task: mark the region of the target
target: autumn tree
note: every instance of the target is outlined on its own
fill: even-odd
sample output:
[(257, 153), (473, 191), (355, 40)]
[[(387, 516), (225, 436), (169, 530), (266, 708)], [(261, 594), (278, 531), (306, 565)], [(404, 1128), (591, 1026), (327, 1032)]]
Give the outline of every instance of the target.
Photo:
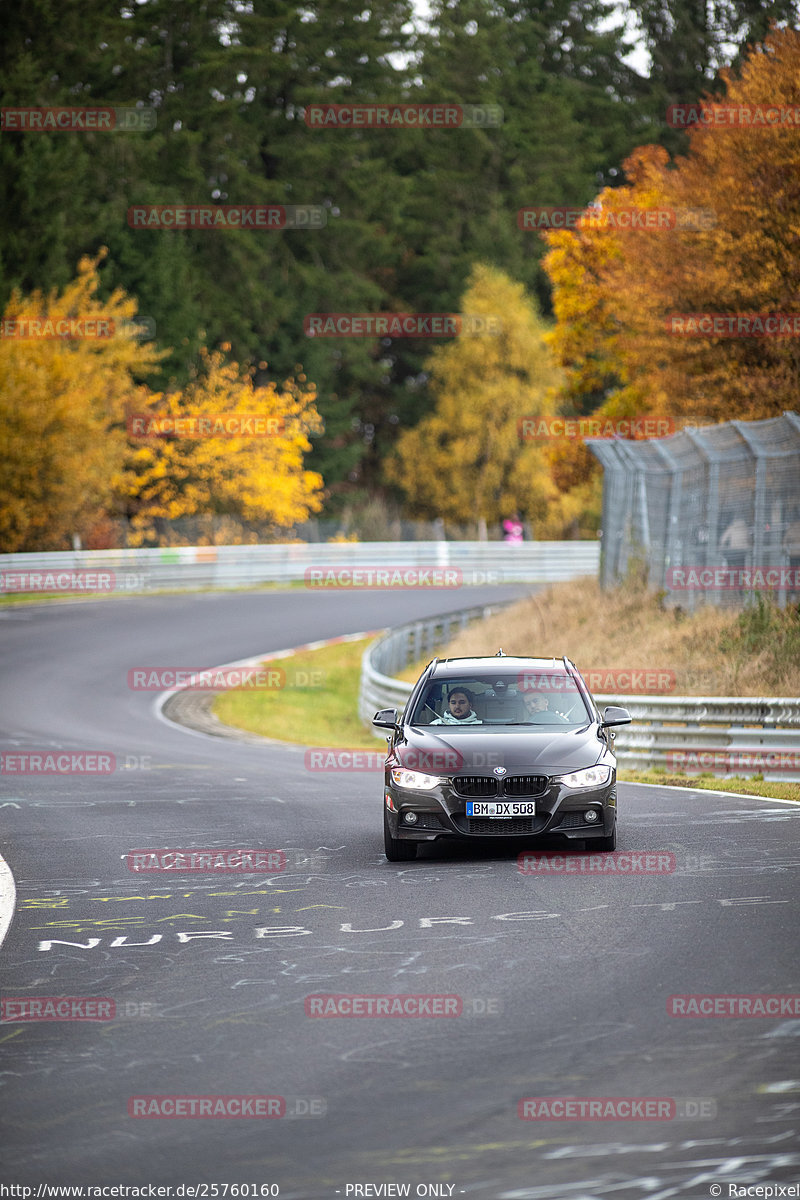
[[(770, 417), (796, 406), (800, 369), (795, 336), (713, 336), (680, 320), (683, 313), (731, 314), (794, 313), (800, 288), (800, 145), (794, 122), (772, 122), (763, 114), (800, 110), (800, 31), (776, 30), (744, 60), (740, 79), (722, 71), (728, 94), (704, 101), (709, 113), (716, 104), (743, 117), (689, 126), (690, 151), (673, 164), (660, 146), (641, 147), (625, 163), (628, 186), (599, 194), (596, 220), (586, 220), (575, 230), (547, 233), (550, 251), (544, 263), (552, 278), (557, 322), (552, 347), (567, 376), (566, 394), (577, 409), (611, 416), (668, 415), (678, 422)], [(659, 210), (677, 215), (672, 228), (623, 227), (614, 216), (625, 209)]]
[[(323, 431), (314, 389), (302, 372), (279, 385), (254, 386), (254, 369), (242, 370), (238, 363), (226, 361), (222, 352), (202, 351), (199, 365), (186, 388), (150, 396), (144, 411), (126, 413), (131, 445), (120, 485), (122, 504), (130, 525), (129, 543), (134, 545), (159, 544), (170, 537), (165, 525), (176, 518), (210, 514), (229, 517), (270, 526), (274, 537), (322, 508), (322, 476), (304, 468), (304, 457), (312, 447), (308, 435)], [(234, 415), (244, 419), (237, 424), (225, 421)], [(241, 432), (242, 436), (229, 436), (225, 429)], [(262, 418), (259, 425), (246, 418)]]
[(59, 293), (22, 295), (15, 290), (3, 314), (3, 335), (0, 339), (0, 444), (3, 448), (0, 475), (0, 552), (67, 549), (73, 534), (84, 535), (112, 504), (113, 478), (122, 468), (127, 447), (121, 420), (124, 406), (144, 391), (138, 380), (157, 365), (160, 353), (138, 337), (135, 301), (116, 289), (106, 302), (97, 299), (99, 258), (81, 260), (77, 277)]
[[(129, 522), (131, 544), (153, 543), (172, 517), (220, 514), (269, 526), (278, 534), (321, 508), (322, 477), (304, 468), (304, 459), (311, 447), (310, 435), (322, 431), (315, 392), (300, 368), (281, 384), (253, 385), (254, 370), (226, 360), (223, 351), (203, 352), (187, 386), (164, 393), (153, 393), (143, 380), (156, 369), (163, 353), (142, 339), (134, 301), (117, 288), (104, 303), (98, 299), (100, 257), (81, 261), (76, 279), (60, 293), (23, 295), (15, 291), (4, 313), (0, 343), (0, 443), (3, 448), (0, 475), (0, 552), (68, 549), (76, 533), (85, 543), (92, 530), (122, 515)], [(213, 419), (232, 414), (264, 417), (267, 436), (251, 436), (250, 426), (242, 425), (243, 436), (187, 438), (182, 433), (147, 436), (152, 426), (135, 424), (134, 417), (206, 415)]]
[(671, 233), (665, 238), (637, 236), (638, 248), (625, 256), (618, 283), (628, 308), (622, 319), (628, 332), (624, 352), (632, 377), (678, 420), (722, 421), (736, 417), (752, 419), (774, 416), (797, 406), (800, 366), (796, 336), (688, 336), (674, 333), (673, 314), (708, 313), (721, 315), (795, 313), (800, 292), (800, 143), (796, 121), (770, 124), (769, 113), (800, 112), (800, 30), (776, 30), (744, 60), (740, 78), (723, 70), (728, 96), (711, 98), (725, 110), (740, 114), (732, 124), (698, 125), (690, 130), (690, 153), (672, 168), (661, 151), (633, 167), (636, 194), (661, 194), (664, 203), (678, 212), (695, 209), (712, 213), (711, 228), (692, 234)]
[(518, 423), (522, 418), (542, 415), (547, 410), (548, 396), (559, 380), (544, 341), (545, 325), (522, 286), (496, 269), (480, 264), (473, 271), (459, 310), (466, 315), (499, 320), (500, 333), (463, 334), (433, 351), (427, 367), (436, 408), (415, 427), (402, 433), (387, 470), (388, 478), (403, 490), (411, 515), (443, 518), (460, 524), (480, 520), (495, 522), (517, 512), (533, 521), (543, 518), (555, 494), (541, 445), (521, 442)]

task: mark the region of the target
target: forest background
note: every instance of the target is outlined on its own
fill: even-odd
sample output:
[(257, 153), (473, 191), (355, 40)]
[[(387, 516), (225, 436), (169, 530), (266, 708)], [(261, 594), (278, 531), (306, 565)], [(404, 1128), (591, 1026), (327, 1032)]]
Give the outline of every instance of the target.
[[(433, 3), (424, 22), (406, 0), (325, 0), (300, 4), (269, 0), (157, 0), (127, 4), (87, 0), (78, 7), (34, 0), (0, 15), (0, 107), (113, 105), (153, 110), (156, 125), (136, 132), (0, 133), (0, 304), (5, 320), (0, 345), (0, 552), (149, 543), (293, 539), (315, 515), (363, 537), (384, 535), (398, 517), (445, 521), (456, 537), (475, 521), (493, 526), (516, 511), (536, 537), (593, 537), (599, 521), (600, 471), (581, 441), (521, 442), (518, 421), (531, 416), (667, 417), (675, 424), (760, 418), (798, 407), (798, 338), (738, 339), (671, 337), (663, 324), (669, 312), (789, 312), (800, 291), (800, 128), (795, 124), (682, 129), (667, 112), (710, 95), (750, 106), (800, 106), (800, 10), (795, 0), (630, 0), (467, 0)], [(325, 227), (277, 231), (137, 229), (127, 219), (132, 205), (315, 204), (326, 212)], [(502, 334), (435, 342), (422, 338), (310, 338), (304, 318), (323, 312), (498, 314)], [(303, 118), (309, 104), (467, 103), (500, 107), (501, 125), (452, 129), (311, 128)], [(199, 442), (172, 437), (130, 438), (130, 414), (150, 411), (177, 415), (206, 411), (279, 416), (280, 437)], [(636, 206), (695, 213), (695, 226), (653, 233), (595, 221), (560, 233), (519, 227), (522, 208), (588, 205), (605, 214)], [(15, 337), (13, 324), (48, 317), (110, 317), (116, 322), (114, 339)], [(650, 56), (647, 74), (628, 65), (634, 45)]]

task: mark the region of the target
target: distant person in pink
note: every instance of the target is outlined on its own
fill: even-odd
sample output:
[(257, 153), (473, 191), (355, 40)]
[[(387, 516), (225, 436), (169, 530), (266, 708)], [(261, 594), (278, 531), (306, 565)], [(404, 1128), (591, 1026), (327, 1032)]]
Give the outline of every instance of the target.
[(517, 515), (515, 517), (503, 521), (504, 537), (504, 541), (510, 543), (519, 543), (523, 541), (523, 526)]

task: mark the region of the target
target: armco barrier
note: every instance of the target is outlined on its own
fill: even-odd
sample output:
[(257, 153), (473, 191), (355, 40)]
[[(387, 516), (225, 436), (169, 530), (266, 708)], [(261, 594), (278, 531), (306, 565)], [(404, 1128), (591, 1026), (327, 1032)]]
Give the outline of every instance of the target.
[(451, 567), (463, 572), (463, 585), (526, 582), (551, 582), (598, 574), (600, 545), (598, 541), (522, 542), (433, 542), (297, 543), (243, 546), (157, 548), (0, 555), (0, 579), (3, 572), (110, 571), (117, 576), (119, 590), (129, 591), (244, 587), (271, 582), (286, 583), (304, 580), (307, 568), (321, 567), (336, 571), (349, 568), (390, 567)]
[(706, 771), (720, 778), (730, 775), (750, 776), (760, 774), (771, 780), (800, 781), (800, 698), (595, 696), (601, 710), (606, 704), (621, 704), (631, 712), (633, 724), (618, 728), (615, 744), (619, 765), (632, 768), (663, 767), (668, 770), (683, 770), (690, 774)]
[[(620, 768), (643, 769), (657, 767), (694, 774), (707, 771), (718, 777), (763, 775), (766, 780), (800, 781), (800, 698), (673, 697), (594, 695), (599, 709), (612, 704), (626, 706), (634, 721), (615, 730), (615, 752)], [(427, 657), (446, 644), (458, 629), (495, 609), (475, 609), (405, 625), (382, 636), (363, 654), (358, 712), (363, 723), (382, 739), (386, 734), (371, 727), (371, 719), (379, 708), (403, 708), (414, 685), (392, 677), (391, 672)]]

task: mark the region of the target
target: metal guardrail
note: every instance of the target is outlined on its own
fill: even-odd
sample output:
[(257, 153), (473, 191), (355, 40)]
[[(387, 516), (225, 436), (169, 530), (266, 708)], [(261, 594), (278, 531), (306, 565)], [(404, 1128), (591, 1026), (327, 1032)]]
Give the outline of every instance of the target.
[(263, 583), (304, 581), (307, 571), (317, 568), (338, 571), (353, 569), (452, 568), (443, 589), (515, 582), (552, 582), (584, 575), (598, 576), (600, 548), (597, 541), (526, 542), (520, 543), (426, 541), (422, 542), (325, 543), (321, 544), (297, 543), (244, 546), (154, 548), (0, 555), (0, 592), (14, 590), (3, 583), (6, 573), (46, 573), (70, 571), (106, 571), (115, 575), (114, 591), (241, 587)]
[(601, 709), (607, 704), (620, 704), (630, 710), (634, 724), (616, 729), (615, 752), (620, 766), (645, 769), (656, 767), (693, 774), (707, 772), (721, 778), (730, 775), (752, 776), (758, 774), (769, 780), (800, 781), (800, 698), (670, 697), (596, 695), (595, 700)]
[[(612, 703), (628, 708), (634, 724), (616, 729), (615, 752), (620, 768), (643, 769), (656, 767), (693, 774), (708, 772), (718, 777), (761, 774), (766, 780), (800, 781), (800, 698), (666, 697), (603, 694), (593, 697), (601, 710)], [(414, 686), (390, 675), (445, 645), (459, 628), (495, 610), (476, 608), (402, 626), (381, 637), (363, 654), (359, 700), (359, 717), (381, 739), (386, 734), (371, 727), (371, 719), (379, 708), (403, 708)]]

